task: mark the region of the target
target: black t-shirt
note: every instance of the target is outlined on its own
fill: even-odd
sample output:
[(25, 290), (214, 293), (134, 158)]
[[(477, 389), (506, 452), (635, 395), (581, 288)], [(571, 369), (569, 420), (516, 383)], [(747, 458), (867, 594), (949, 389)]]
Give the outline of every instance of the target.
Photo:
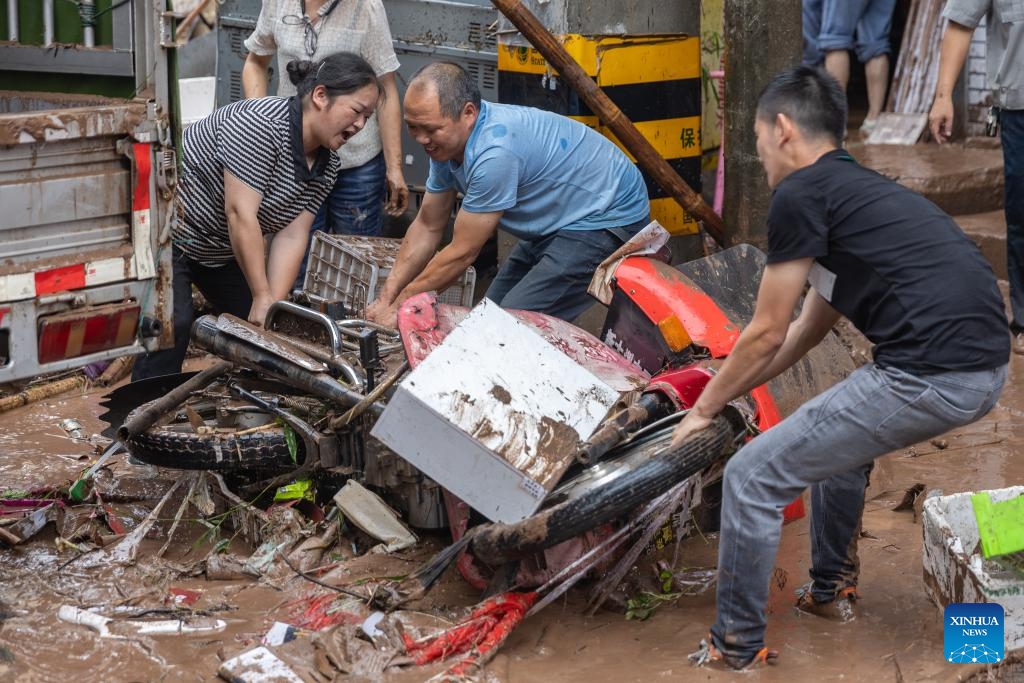
[(1003, 301), (993, 272), (977, 248), (949, 216), (924, 197), (859, 164), (843, 149), (827, 152), (813, 164), (790, 174), (775, 188), (768, 216), (768, 264), (809, 257), (816, 259), (809, 279), (816, 290), (875, 344), (875, 362), (919, 374), (992, 369), (1009, 362), (1010, 339)]

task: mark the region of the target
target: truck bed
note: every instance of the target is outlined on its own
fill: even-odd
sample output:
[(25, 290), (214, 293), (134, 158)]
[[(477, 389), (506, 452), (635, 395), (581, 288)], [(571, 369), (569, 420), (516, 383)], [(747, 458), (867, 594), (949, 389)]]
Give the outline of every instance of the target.
[[(126, 139), (138, 122), (146, 118), (146, 102), (115, 100), (94, 96), (77, 96), (0, 91), (0, 254), (0, 276), (59, 268), (83, 262), (121, 258), (124, 262), (124, 278), (129, 278), (132, 253), (132, 192), (131, 163), (118, 142)], [(0, 300), (12, 300), (16, 292), (0, 292)]]

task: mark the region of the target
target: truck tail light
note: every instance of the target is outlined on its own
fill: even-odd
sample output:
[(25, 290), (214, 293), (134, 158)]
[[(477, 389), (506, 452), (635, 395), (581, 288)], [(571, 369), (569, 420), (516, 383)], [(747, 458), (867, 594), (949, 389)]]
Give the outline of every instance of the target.
[(38, 339), (38, 363), (43, 364), (86, 355), (133, 344), (137, 334), (141, 308), (136, 304), (108, 304), (49, 316), (40, 320)]

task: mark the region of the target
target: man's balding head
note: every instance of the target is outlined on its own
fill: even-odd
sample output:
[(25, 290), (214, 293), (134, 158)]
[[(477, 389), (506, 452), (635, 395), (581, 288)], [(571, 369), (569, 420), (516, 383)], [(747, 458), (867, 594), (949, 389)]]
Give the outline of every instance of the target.
[(479, 111), (481, 98), (475, 79), (457, 64), (449, 62), (437, 62), (426, 65), (416, 72), (411, 80), (407, 89), (407, 94), (414, 91), (418, 97), (431, 93), (436, 94), (440, 110), (443, 115), (454, 120), (459, 118), (467, 103), (472, 103), (475, 109)]

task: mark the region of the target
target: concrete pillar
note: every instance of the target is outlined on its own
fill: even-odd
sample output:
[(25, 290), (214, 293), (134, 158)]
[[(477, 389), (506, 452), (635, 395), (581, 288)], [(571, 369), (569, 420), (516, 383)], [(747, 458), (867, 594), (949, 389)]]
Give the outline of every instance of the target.
[(799, 62), (802, 54), (801, 0), (725, 0), (725, 108), (726, 146), (724, 216), (725, 225), (733, 243), (747, 242), (764, 249), (767, 233), (765, 222), (770, 195), (757, 155), (753, 129), (757, 97), (762, 89), (773, 76), (784, 68)]

